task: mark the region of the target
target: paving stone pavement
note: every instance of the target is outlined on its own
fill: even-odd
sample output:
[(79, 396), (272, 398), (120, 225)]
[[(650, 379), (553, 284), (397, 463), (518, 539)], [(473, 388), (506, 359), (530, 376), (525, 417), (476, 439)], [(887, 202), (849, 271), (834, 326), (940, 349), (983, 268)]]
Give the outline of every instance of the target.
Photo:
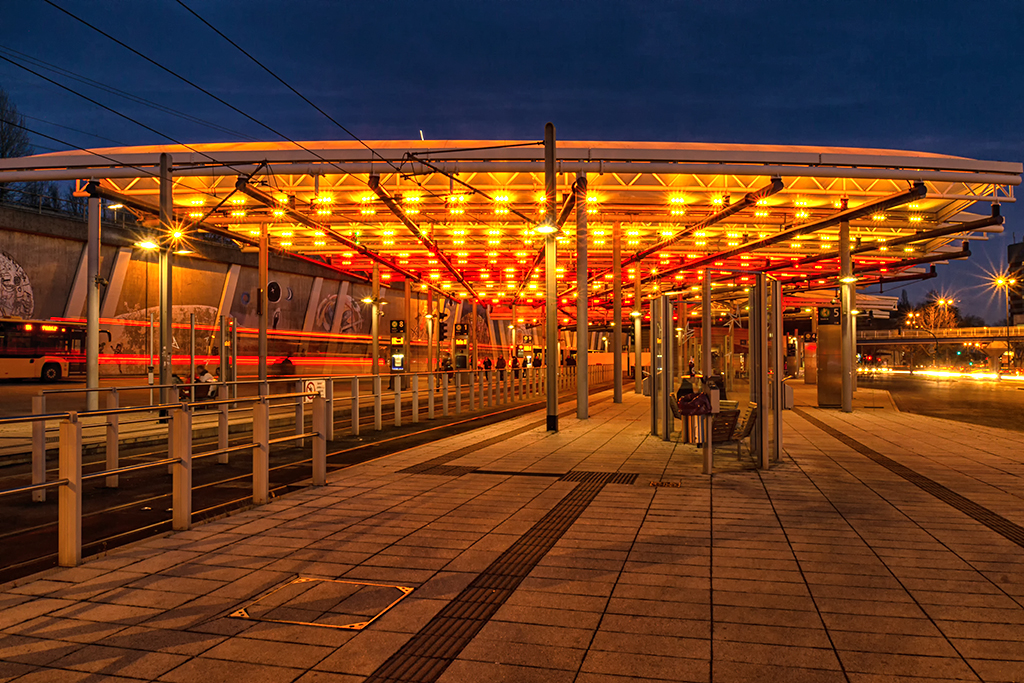
[[(704, 477), (697, 448), (648, 436), (648, 399), (627, 392), (622, 403), (594, 402), (587, 421), (562, 418), (558, 434), (524, 428), (543, 415), (530, 414), (334, 473), (327, 487), (305, 489), (249, 511), (117, 549), (74, 568), (52, 570), (0, 588), (0, 680), (5, 681), (442, 681), (824, 681), (1024, 681), (1024, 549), (1010, 538), (1024, 521), (1024, 452), (1017, 433), (897, 412), (883, 399), (881, 410), (865, 405), (863, 389), (854, 414), (812, 408), (808, 388), (797, 386), (798, 410), (785, 412), (784, 458), (767, 471), (757, 471), (730, 448), (716, 454), (716, 475)], [(942, 488), (956, 493), (992, 514), (981, 522), (941, 497)], [(361, 631), (327, 627), (368, 620), (402, 593), (391, 585), (413, 589)], [(629, 472), (628, 484), (606, 475)], [(415, 468), (429, 461), (445, 467)]]

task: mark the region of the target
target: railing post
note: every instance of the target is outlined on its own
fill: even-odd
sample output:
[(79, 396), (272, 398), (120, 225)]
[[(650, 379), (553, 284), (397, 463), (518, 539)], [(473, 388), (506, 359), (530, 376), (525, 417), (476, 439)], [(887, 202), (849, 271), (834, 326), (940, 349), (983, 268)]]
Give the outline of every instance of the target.
[(327, 406), (328, 400), (317, 395), (313, 400), (313, 429), (316, 434), (313, 438), (312, 455), (312, 482), (314, 486), (326, 486), (326, 467), (327, 431), (330, 420)]
[(252, 458), (253, 464), (253, 504), (258, 505), (266, 504), (269, 500), (269, 405), (265, 396), (253, 405), (253, 441), (254, 445)]
[(489, 408), (493, 407), (495, 399), (495, 387), (496, 377), (493, 370), (485, 370), (485, 376), (487, 380), (487, 407)]
[(374, 428), (377, 432), (382, 430), (382, 390), (381, 377), (378, 375), (373, 375), (373, 382), (374, 404)]
[(455, 371), (455, 415), (461, 415), (461, 387), (462, 371)]
[(325, 432), (325, 439), (329, 442), (334, 440), (334, 381), (333, 377), (328, 377), (325, 382), (325, 413), (326, 417)]
[[(229, 445), (229, 432), (230, 428), (229, 419), (229, 412), (230, 404), (225, 403), (218, 406), (218, 449), (226, 449)], [(220, 464), (228, 464), (229, 460), (229, 453), (222, 453), (217, 456), (217, 462)]]
[[(297, 396), (294, 409), (295, 417), (295, 435), (303, 434), (305, 430), (305, 397)], [(304, 380), (297, 380), (295, 384), (295, 393), (302, 393), (304, 390)], [(304, 439), (300, 439), (295, 442), (300, 448), (304, 446)]]
[(402, 375), (393, 375), (394, 391), (394, 424), (397, 428), (401, 426), (401, 397)]
[(468, 375), (469, 383), (469, 409), (471, 412), (476, 409), (477, 381), (476, 370), (471, 370)]
[(435, 415), (434, 397), (435, 391), (435, 376), (432, 371), (428, 371), (427, 378), (428, 408), (428, 419), (434, 419)]
[[(32, 425), (32, 484), (40, 484), (45, 482), (46, 476), (46, 421), (34, 421)], [(45, 395), (41, 393), (32, 397), (32, 411), (35, 416), (45, 414)], [(32, 491), (32, 501), (37, 502), (46, 502), (46, 490)]]
[(186, 530), (191, 527), (192, 505), (192, 413), (187, 405), (172, 410), (170, 435), (169, 456), (177, 460), (172, 465), (172, 529), (177, 530)]
[(359, 377), (357, 376), (352, 378), (351, 383), (351, 414), (352, 426), (351, 428), (352, 434), (358, 436), (360, 432), (359, 403)]
[[(106, 435), (106, 469), (111, 470), (118, 468), (119, 464), (119, 416), (115, 414), (107, 416)], [(117, 388), (112, 388), (109, 393), (106, 400), (108, 410), (117, 410), (119, 406), (119, 396)], [(119, 475), (110, 475), (105, 478), (105, 487), (110, 488), (117, 488), (119, 484)]]
[(414, 425), (419, 422), (419, 379), (418, 375), (413, 375), (410, 377), (411, 387), (411, 400), (412, 404), (411, 421)]
[(58, 565), (65, 567), (73, 567), (80, 564), (82, 539), (81, 520), (82, 506), (82, 425), (77, 419), (77, 414), (73, 412), (60, 425), (59, 448), (59, 478), (68, 480), (66, 484), (60, 486), (58, 494)]
[(439, 377), (442, 384), (442, 416), (447, 417), (449, 414), (449, 388), (448, 384), (449, 380), (447, 374), (443, 374)]

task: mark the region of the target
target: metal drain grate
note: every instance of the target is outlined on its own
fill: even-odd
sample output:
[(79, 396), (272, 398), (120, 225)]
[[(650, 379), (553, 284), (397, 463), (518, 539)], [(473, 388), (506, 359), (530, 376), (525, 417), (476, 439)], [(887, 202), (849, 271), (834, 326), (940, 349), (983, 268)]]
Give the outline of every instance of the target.
[(529, 530), (479, 575), (409, 641), (377, 669), (366, 681), (376, 683), (430, 683), (437, 680), (454, 659), (500, 608), (516, 588), (608, 483), (628, 483), (609, 479), (635, 477), (624, 473), (570, 473), (570, 475), (597, 475), (593, 481), (581, 482)]
[(312, 577), (297, 577), (266, 593), (243, 608), (229, 614), (231, 618), (361, 631), (412, 592), (412, 588), (387, 584)]
[(989, 509), (927, 477), (849, 437), (800, 409), (794, 409), (795, 413), (851, 448), (944, 502), (1018, 545), (1024, 548), (1024, 528)]

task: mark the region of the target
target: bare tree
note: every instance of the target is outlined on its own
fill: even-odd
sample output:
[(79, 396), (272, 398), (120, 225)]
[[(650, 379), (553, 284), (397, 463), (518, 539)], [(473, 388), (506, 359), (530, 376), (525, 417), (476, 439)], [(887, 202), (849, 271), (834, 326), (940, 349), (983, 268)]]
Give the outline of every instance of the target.
[[(34, 152), (27, 132), (24, 128), (25, 120), (2, 87), (0, 87), (0, 158), (12, 158), (30, 155)], [(5, 200), (8, 193), (14, 188), (8, 184), (0, 184), (0, 201)]]

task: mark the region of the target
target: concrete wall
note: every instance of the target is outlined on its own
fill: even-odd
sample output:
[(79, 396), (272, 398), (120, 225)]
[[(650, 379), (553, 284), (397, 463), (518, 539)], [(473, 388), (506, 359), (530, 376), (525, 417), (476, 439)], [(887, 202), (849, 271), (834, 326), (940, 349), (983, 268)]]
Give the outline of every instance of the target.
[[(0, 206), (0, 315), (16, 315), (27, 318), (83, 317), (85, 312), (83, 257), (87, 232), (86, 221)], [(327, 362), (311, 354), (296, 364), (301, 372), (369, 372), (370, 306), (360, 301), (371, 294), (370, 285), (316, 264), (272, 254), (270, 280), (280, 285), (281, 297), (269, 305), (268, 329), (278, 331), (340, 333), (349, 336), (330, 345), (328, 353), (346, 359)], [(197, 326), (216, 326), (219, 313), (234, 317), (241, 330), (239, 355), (256, 354), (258, 255), (219, 243), (198, 241), (191, 245), (197, 256), (174, 256), (173, 291), (174, 345), (178, 372), (183, 369), (179, 358), (190, 354), (189, 318), (194, 313)], [(154, 253), (131, 248), (138, 238), (129, 228), (103, 226), (101, 275), (111, 283), (103, 294), (114, 298), (104, 302), (101, 342), (101, 372), (106, 375), (144, 373), (150, 351), (149, 315), (158, 320), (158, 267)], [(426, 332), (426, 294), (414, 288), (414, 319), (407, 324), (413, 347), (414, 370), (423, 370)], [(404, 286), (400, 281), (389, 287), (386, 280), (380, 329), (384, 347), (388, 342), (390, 320), (405, 317)], [(271, 337), (268, 359), (272, 364), (288, 356), (305, 356), (303, 344), (294, 337)], [(485, 310), (478, 319), (480, 345), (506, 344), (500, 333), (505, 325), (496, 325)], [(219, 351), (215, 331), (198, 331), (196, 353), (208, 364)], [(470, 323), (469, 308), (450, 301), (449, 332), (456, 319)], [(112, 277), (120, 250), (124, 278)], [(238, 273), (232, 287), (231, 269)]]

